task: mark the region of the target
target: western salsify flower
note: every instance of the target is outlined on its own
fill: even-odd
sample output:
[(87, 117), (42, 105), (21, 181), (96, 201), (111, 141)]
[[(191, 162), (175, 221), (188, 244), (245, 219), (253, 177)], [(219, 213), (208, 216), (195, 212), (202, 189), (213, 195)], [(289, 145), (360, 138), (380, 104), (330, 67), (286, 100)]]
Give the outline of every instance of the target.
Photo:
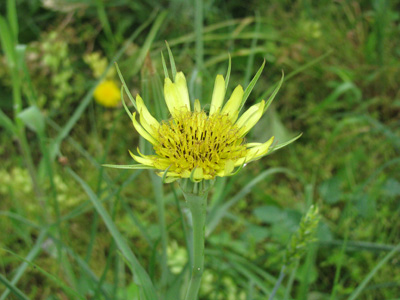
[(194, 181), (209, 180), (218, 177), (230, 176), (245, 164), (259, 159), (269, 153), (274, 137), (263, 143), (246, 143), (245, 136), (263, 115), (266, 104), (264, 100), (248, 108), (243, 114), (239, 116), (244, 94), (243, 88), (239, 85), (233, 91), (228, 101), (224, 103), (226, 91), (224, 76), (220, 75), (216, 76), (209, 114), (201, 108), (199, 100), (195, 100), (193, 109), (191, 108), (186, 80), (183, 72), (176, 73), (174, 83), (170, 78), (165, 78), (164, 91), (165, 101), (171, 115), (170, 119), (159, 122), (149, 112), (140, 95), (136, 96), (136, 103), (139, 121), (138, 122), (136, 111), (132, 116), (133, 125), (140, 135), (152, 144), (155, 154), (151, 155), (143, 155), (138, 148), (138, 156), (131, 152), (132, 158), (145, 168), (161, 170), (158, 174), (164, 178), (167, 183), (183, 178), (190, 178)]
[[(209, 112), (202, 109), (199, 100), (195, 100), (192, 108), (186, 80), (182, 72), (176, 73), (176, 69), (172, 54), (167, 43), (173, 76), (173, 81), (169, 78), (163, 55), (162, 58), (165, 75), (164, 96), (171, 117), (166, 120), (158, 121), (149, 111), (139, 94), (134, 101), (117, 66), (117, 71), (123, 84), (124, 89), (136, 110), (132, 115), (124, 101), (122, 101), (125, 109), (131, 118), (135, 128), (142, 137), (152, 144), (154, 153), (150, 155), (143, 155), (138, 148), (136, 154), (129, 152), (138, 165), (104, 165), (110, 167), (128, 169), (155, 169), (165, 182), (171, 182), (182, 179), (180, 186), (192, 216), (191, 221), (193, 237), (192, 244), (191, 276), (186, 293), (185, 300), (196, 300), (200, 286), (204, 267), (204, 247), (207, 204), (207, 196), (215, 178), (234, 175), (246, 164), (259, 159), (273, 151), (288, 145), (300, 136), (282, 144), (272, 147), (274, 136), (263, 143), (248, 143), (245, 139), (247, 133), (256, 125), (271, 103), (283, 82), (283, 77), (267, 101), (263, 100), (253, 105), (241, 114), (241, 110), (261, 73), (264, 63), (245, 91), (239, 84), (225, 103), (225, 97), (227, 84), (222, 74), (216, 76)], [(230, 63), (228, 64), (227, 83), (230, 75)]]

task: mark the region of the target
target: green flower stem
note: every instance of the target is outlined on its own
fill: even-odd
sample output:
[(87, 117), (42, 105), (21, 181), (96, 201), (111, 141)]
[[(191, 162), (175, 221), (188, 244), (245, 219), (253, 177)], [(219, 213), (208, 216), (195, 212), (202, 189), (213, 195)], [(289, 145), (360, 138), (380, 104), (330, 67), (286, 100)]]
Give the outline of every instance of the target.
[(191, 277), (188, 289), (186, 295), (185, 300), (195, 300), (197, 299), (201, 281), (204, 268), (204, 251), (205, 229), (206, 212), (208, 192), (196, 194), (184, 192), (184, 196), (188, 204), (192, 217), (193, 241), (193, 253), (192, 270)]

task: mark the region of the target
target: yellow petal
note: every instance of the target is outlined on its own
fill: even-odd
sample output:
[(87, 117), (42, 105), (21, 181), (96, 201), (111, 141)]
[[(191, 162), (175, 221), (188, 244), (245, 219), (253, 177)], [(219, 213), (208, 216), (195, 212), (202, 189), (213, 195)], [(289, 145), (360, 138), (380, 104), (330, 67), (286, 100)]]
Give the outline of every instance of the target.
[(219, 112), (223, 104), (224, 99), (226, 90), (225, 89), (225, 81), (222, 75), (217, 75), (215, 81), (211, 104), (210, 111), (210, 115), (214, 114)]
[(239, 132), (239, 136), (242, 137), (248, 133), (257, 123), (261, 117), (262, 117), (265, 105), (265, 101), (263, 99), (261, 102), (252, 106), (244, 113), (243, 114), (236, 123), (236, 125), (240, 128)]
[[(178, 176), (171, 175), (171, 172), (168, 172), (166, 176), (165, 175), (164, 183), (170, 183), (175, 181), (181, 178)], [(158, 172), (157, 175), (163, 178), (165, 172)], [(175, 172), (174, 174), (176, 174)], [(179, 175), (178, 173), (177, 175)]]
[(139, 114), (140, 114), (140, 122), (143, 126), (151, 135), (155, 136), (157, 133), (160, 126), (159, 122), (151, 115), (139, 94), (136, 97), (136, 102)]
[(260, 158), (268, 153), (268, 151), (274, 140), (274, 137), (271, 137), (268, 141), (260, 145), (249, 149), (247, 154), (246, 157), (247, 158), (246, 161), (248, 162), (259, 159)]
[(168, 78), (165, 79), (164, 90), (164, 94), (166, 103), (169, 110), (172, 116), (175, 116), (177, 112), (178, 112), (185, 109), (190, 110), (190, 106), (187, 105), (187, 103), (185, 104), (181, 97), (180, 93), (176, 85)]
[(204, 179), (204, 173), (203, 168), (195, 168), (192, 173), (194, 174), (192, 175), (194, 180), (196, 181), (200, 181), (200, 180)]
[(141, 164), (150, 166), (154, 166), (154, 162), (153, 160), (148, 158), (135, 155), (130, 151), (129, 152), (132, 158), (136, 161)]
[(157, 142), (154, 137), (151, 136), (136, 120), (136, 112), (134, 112), (132, 116), (133, 125), (140, 135), (154, 145), (158, 143)]
[(176, 75), (175, 80), (175, 84), (177, 88), (183, 102), (186, 107), (190, 110), (190, 102), (188, 90), (187, 85), (187, 83), (184, 75), (183, 72), (178, 72)]
[(223, 115), (224, 114), (228, 114), (229, 118), (232, 122), (236, 121), (239, 112), (238, 111), (241, 104), (244, 92), (242, 86), (238, 85), (233, 92), (230, 98), (225, 105), (222, 110)]
[(231, 174), (234, 169), (235, 165), (234, 161), (230, 160), (228, 160), (225, 164), (225, 165), (224, 169), (217, 173), (218, 176), (223, 177), (228, 175)]

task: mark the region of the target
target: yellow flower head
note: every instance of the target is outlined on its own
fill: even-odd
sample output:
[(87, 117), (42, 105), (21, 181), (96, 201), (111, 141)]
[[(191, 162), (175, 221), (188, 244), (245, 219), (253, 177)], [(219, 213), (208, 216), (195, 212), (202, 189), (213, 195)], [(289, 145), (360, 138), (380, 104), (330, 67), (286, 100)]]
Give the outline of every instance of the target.
[(102, 105), (106, 107), (115, 107), (119, 104), (120, 98), (120, 91), (118, 87), (118, 86), (114, 80), (103, 80), (96, 88), (94, 92), (94, 97), (97, 102)]
[[(173, 83), (169, 78), (165, 78), (164, 91), (165, 100), (171, 115), (171, 119), (158, 122), (149, 112), (140, 96), (136, 96), (136, 104), (139, 115), (139, 123), (136, 119), (136, 113), (133, 113), (132, 119), (135, 130), (153, 145), (155, 155), (144, 155), (138, 150), (139, 155), (130, 154), (143, 168), (162, 170), (158, 174), (168, 182), (183, 178), (190, 178), (194, 181), (209, 180), (218, 176), (222, 177), (232, 175), (245, 164), (258, 159), (268, 154), (274, 138), (272, 137), (264, 143), (246, 143), (244, 137), (259, 120), (263, 114), (266, 105), (264, 100), (252, 106), (239, 117), (240, 110), (244, 94), (243, 89), (240, 85), (236, 87), (228, 101), (224, 105), (225, 91), (225, 80), (221, 74), (216, 77), (209, 114), (200, 108), (200, 103), (196, 99), (193, 109), (191, 108), (186, 80), (183, 72), (178, 72)], [(141, 168), (138, 164), (137, 168)]]

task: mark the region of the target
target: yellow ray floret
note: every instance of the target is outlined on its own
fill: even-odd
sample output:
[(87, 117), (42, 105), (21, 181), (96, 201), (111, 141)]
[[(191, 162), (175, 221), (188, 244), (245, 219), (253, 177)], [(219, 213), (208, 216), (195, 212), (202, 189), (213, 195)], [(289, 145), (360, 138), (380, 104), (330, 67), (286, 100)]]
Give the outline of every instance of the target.
[(159, 122), (151, 115), (140, 96), (135, 97), (140, 124), (136, 119), (136, 113), (133, 114), (133, 125), (140, 134), (153, 145), (155, 155), (144, 155), (138, 151), (139, 155), (130, 153), (133, 159), (141, 165), (158, 169), (161, 176), (168, 182), (183, 178), (190, 178), (195, 181), (207, 180), (231, 175), (235, 173), (237, 168), (262, 157), (269, 153), (273, 141), (273, 137), (264, 143), (245, 143), (244, 138), (251, 128), (257, 123), (264, 113), (265, 104), (264, 100), (252, 106), (239, 117), (240, 109), (243, 99), (244, 91), (240, 85), (236, 87), (228, 101), (224, 106), (225, 91), (225, 80), (221, 74), (216, 77), (209, 114), (202, 110), (198, 99), (194, 102), (194, 110), (190, 110), (190, 103), (186, 80), (182, 72), (176, 74), (174, 83), (166, 77), (164, 88), (165, 101), (172, 117), (170, 119)]

